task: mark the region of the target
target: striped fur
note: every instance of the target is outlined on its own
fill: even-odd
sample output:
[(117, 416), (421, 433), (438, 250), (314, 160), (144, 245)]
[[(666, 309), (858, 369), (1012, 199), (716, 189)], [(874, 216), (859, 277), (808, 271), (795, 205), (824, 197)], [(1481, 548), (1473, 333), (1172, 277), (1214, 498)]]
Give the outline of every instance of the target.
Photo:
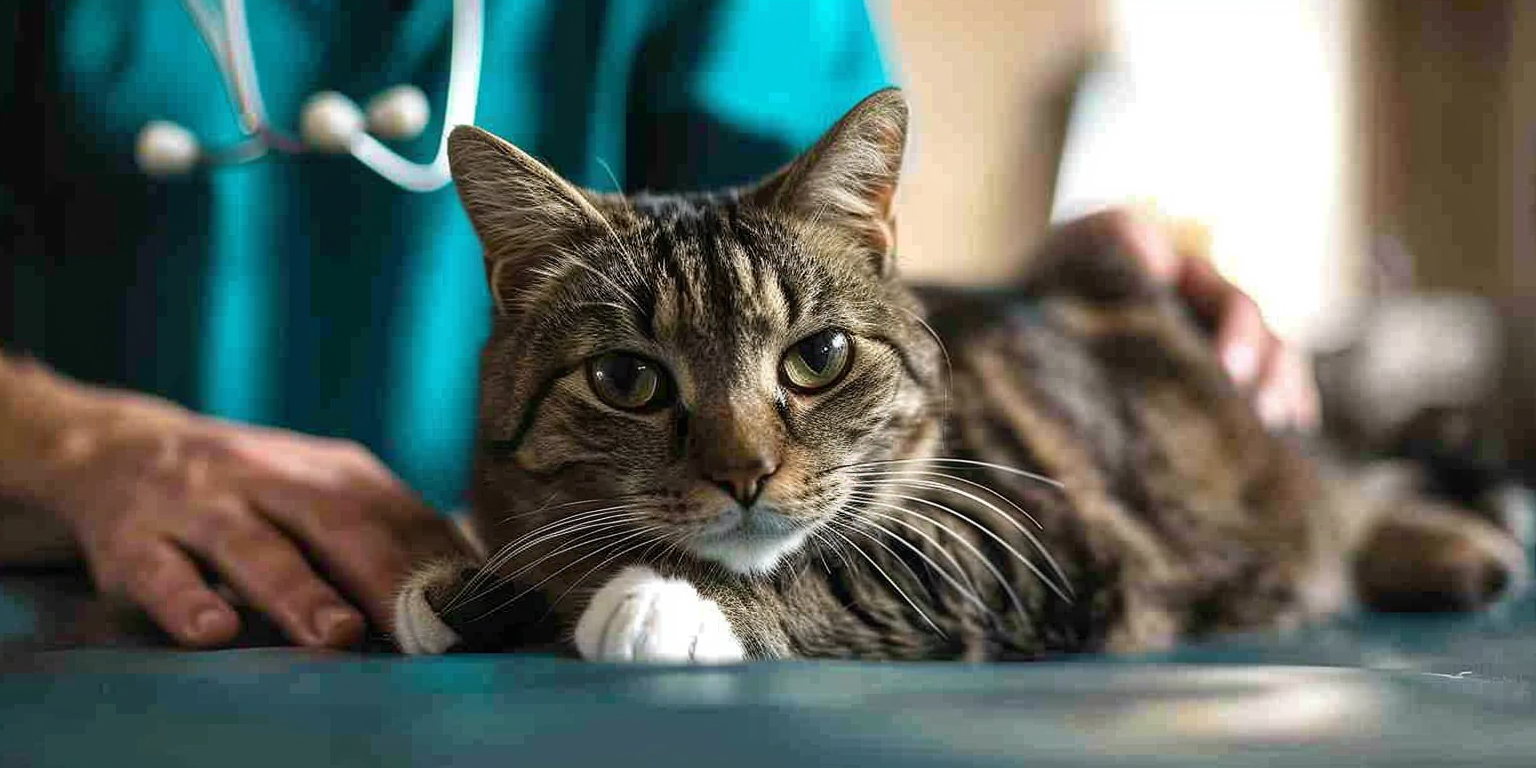
[[(476, 531), (493, 554), (487, 562), (445, 568), (423, 595), (471, 649), (567, 643), (593, 592), (628, 566), (647, 565), (663, 578), (684, 580), (721, 611), (748, 657), (1025, 659), (1082, 650), (1143, 650), (1214, 632), (1290, 625), (1347, 608), (1357, 598), (1404, 597), (1389, 581), (1360, 594), (1351, 575), (1361, 553), (1444, 563), (1444, 577), (1404, 588), (1463, 608), (1484, 603), (1524, 572), (1522, 554), (1488, 525), (1412, 498), (1366, 499), (1297, 447), (1265, 430), (1216, 364), (1199, 327), (1129, 262), (1109, 253), (1041, 263), (1031, 282), (1005, 291), (915, 290), (893, 276), (889, 210), (904, 145), (906, 111), (898, 93), (885, 90), (855, 108), (800, 160), (752, 189), (623, 198), (580, 191), (485, 132), (459, 128), (450, 145), (463, 201), (483, 240), (499, 312), (483, 353), (474, 501)], [(617, 349), (661, 364), (675, 385), (675, 402), (644, 412), (619, 411), (596, 398), (583, 373), (588, 360)], [(794, 343), (831, 326), (854, 340), (850, 371), (828, 390), (808, 394), (783, 384), (779, 364)], [(745, 510), (706, 477), (716, 463), (749, 453), (772, 468), (757, 502)]]

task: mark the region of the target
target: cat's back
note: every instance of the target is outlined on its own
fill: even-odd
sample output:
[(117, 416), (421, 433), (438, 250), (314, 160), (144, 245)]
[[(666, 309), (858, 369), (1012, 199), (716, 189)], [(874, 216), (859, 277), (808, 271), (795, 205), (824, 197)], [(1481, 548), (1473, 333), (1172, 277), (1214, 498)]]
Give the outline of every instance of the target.
[(946, 348), (950, 370), (945, 441), (950, 455), (1037, 472), (1061, 484), (1050, 486), (998, 471), (985, 478), (1039, 518), (1043, 538), (1087, 594), (1084, 621), (1111, 628), (1102, 641), (1106, 647), (1144, 648), (1171, 642), (1178, 636), (1270, 623), (1304, 608), (1302, 598), (1326, 557), (1317, 552), (1316, 525), (1324, 495), (1304, 458), (1266, 430), (1222, 372), (1203, 333), (1166, 294), (1131, 275), (1084, 272), (1077, 275), (1051, 275), (1028, 286), (1001, 289), (929, 287), (916, 290), (930, 325)]

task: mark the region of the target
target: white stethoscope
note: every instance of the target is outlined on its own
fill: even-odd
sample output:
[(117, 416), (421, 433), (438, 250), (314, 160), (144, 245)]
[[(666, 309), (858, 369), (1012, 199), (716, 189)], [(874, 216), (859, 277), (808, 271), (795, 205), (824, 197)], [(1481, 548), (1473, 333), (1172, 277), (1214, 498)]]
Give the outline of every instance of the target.
[(171, 121), (155, 120), (145, 125), (138, 135), (134, 154), (141, 169), (154, 177), (183, 174), (200, 165), (230, 165), (254, 161), (273, 151), (291, 155), (311, 151), (349, 154), (380, 175), (407, 190), (429, 193), (451, 182), (446, 149), (448, 131), (455, 126), (474, 122), (482, 55), (483, 24), (481, 0), (454, 0), (450, 67), (444, 126), (435, 159), (429, 164), (414, 163), (385, 146), (379, 139), (403, 140), (418, 137), (428, 121), (430, 109), (425, 95), (417, 86), (400, 84), (371, 98), (364, 113), (350, 98), (333, 91), (316, 92), (302, 106), (298, 140), (274, 127), (267, 117), (254, 63), (243, 0), (218, 0), (223, 19), (202, 0), (181, 0), (218, 65), (228, 95), (238, 113), (245, 138), (231, 146), (211, 150), (203, 148), (188, 129)]

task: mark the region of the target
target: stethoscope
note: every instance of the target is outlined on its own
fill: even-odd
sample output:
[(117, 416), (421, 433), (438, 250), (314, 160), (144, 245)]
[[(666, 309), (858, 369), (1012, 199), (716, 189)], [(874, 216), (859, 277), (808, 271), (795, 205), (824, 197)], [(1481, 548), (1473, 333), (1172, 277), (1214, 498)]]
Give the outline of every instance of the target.
[(134, 154), (142, 171), (155, 177), (185, 174), (197, 167), (240, 164), (257, 160), (272, 152), (298, 154), (307, 152), (348, 153), (383, 177), (409, 191), (430, 192), (452, 181), (447, 158), (447, 134), (453, 126), (474, 122), (482, 54), (482, 5), (480, 0), (454, 0), (450, 67), (444, 126), (436, 155), (430, 164), (413, 163), (387, 147), (381, 140), (404, 140), (418, 137), (428, 122), (430, 110), (425, 94), (414, 85), (397, 85), (370, 98), (365, 111), (349, 98), (335, 91), (316, 92), (302, 106), (298, 139), (276, 128), (267, 117), (253, 59), (243, 0), (218, 0), (222, 17), (203, 0), (181, 0), (217, 64), (228, 96), (237, 112), (245, 138), (232, 145), (214, 149), (204, 148), (188, 129), (171, 121), (155, 120), (146, 124), (138, 135)]

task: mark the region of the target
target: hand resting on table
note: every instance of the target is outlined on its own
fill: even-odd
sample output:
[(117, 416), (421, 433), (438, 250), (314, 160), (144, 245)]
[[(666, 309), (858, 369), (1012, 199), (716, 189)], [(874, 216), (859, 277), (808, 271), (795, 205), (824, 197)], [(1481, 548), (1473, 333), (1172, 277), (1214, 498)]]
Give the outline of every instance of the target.
[(337, 647), (353, 644), (363, 635), (365, 618), (385, 627), (392, 592), (414, 558), (454, 547), (448, 525), (363, 448), (351, 443), (217, 421), (153, 397), (81, 387), (36, 364), (0, 359), (0, 431), (12, 436), (0, 442), (0, 490), (7, 496), (50, 511), (72, 531), (96, 584), (104, 593), (133, 601), (179, 643), (207, 648), (231, 641), (241, 629), (238, 614), (199, 569), (205, 567), (276, 624), (296, 645)]

